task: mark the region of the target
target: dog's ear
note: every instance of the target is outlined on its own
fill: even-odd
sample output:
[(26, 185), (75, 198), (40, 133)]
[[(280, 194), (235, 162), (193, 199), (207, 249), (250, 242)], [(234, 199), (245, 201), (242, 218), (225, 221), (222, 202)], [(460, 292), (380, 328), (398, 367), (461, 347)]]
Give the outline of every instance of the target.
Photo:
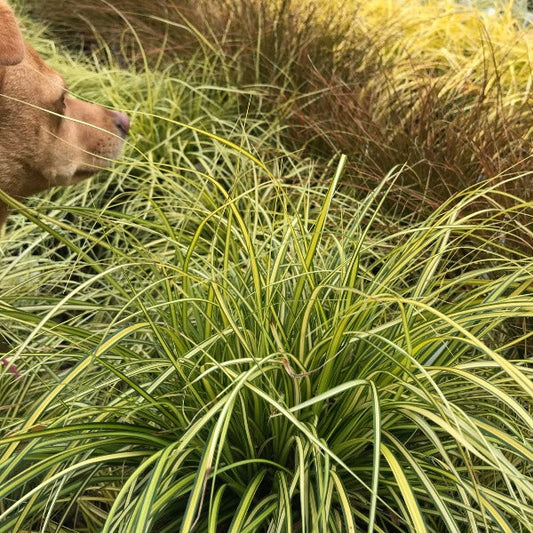
[(0, 66), (6, 66), (19, 64), (24, 59), (25, 48), (23, 39), (13, 12), (9, 6), (2, 0), (0, 0)]

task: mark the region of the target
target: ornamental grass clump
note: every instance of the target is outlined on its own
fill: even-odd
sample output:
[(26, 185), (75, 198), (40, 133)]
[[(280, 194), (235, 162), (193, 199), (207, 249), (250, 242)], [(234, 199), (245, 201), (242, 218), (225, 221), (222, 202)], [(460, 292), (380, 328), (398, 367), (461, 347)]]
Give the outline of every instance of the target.
[[(0, 306), (0, 317), (11, 348), (4, 356), (17, 368), (18, 376), (5, 369), (2, 378), (3, 433), (0, 439), (0, 531), (71, 529), (78, 531), (404, 531), (527, 530), (531, 522), (532, 394), (527, 348), (531, 332), (523, 327), (533, 314), (531, 257), (507, 254), (513, 230), (500, 223), (501, 218), (512, 220), (529, 206), (515, 197), (513, 209), (501, 208), (499, 199), (506, 196), (497, 185), (472, 188), (425, 220), (407, 225), (380, 214), (380, 206), (403, 169), (398, 169), (360, 203), (337, 191), (346, 159), (316, 183), (316, 168), (298, 167), (299, 183), (282, 180), (252, 154), (218, 140), (225, 167), (236, 178), (228, 189), (208, 173), (190, 168), (141, 167), (146, 176), (123, 209), (65, 208), (79, 221), (73, 228), (59, 215), (37, 217), (33, 208), (18, 208), (65, 248), (59, 262), (52, 247), (41, 251), (32, 269), (20, 267), (17, 246), (29, 261), (32, 246), (8, 240), (9, 255), (3, 257), (3, 282), (11, 287)], [(473, 209), (480, 197), (492, 202), (490, 214)]]
[[(478, 181), (504, 174), (510, 169), (519, 172), (528, 172), (532, 144), (530, 123), (531, 67), (531, 27), (522, 27), (509, 11), (491, 16), (455, 2), (425, 2), (422, 7), (418, 1), (389, 3), (377, 0), (356, 5), (351, 20), (357, 21), (348, 29), (345, 41), (337, 53), (346, 70), (340, 70), (331, 78), (323, 77), (317, 81), (317, 92), (296, 118), (302, 127), (315, 132), (313, 143), (318, 149), (339, 150), (351, 154), (358, 172), (364, 171), (372, 180), (396, 164), (409, 163), (413, 170), (402, 184), (424, 192), (429, 199), (446, 199), (452, 194)], [(531, 200), (529, 180), (517, 180), (513, 192)], [(352, 68), (348, 67), (350, 56)]]

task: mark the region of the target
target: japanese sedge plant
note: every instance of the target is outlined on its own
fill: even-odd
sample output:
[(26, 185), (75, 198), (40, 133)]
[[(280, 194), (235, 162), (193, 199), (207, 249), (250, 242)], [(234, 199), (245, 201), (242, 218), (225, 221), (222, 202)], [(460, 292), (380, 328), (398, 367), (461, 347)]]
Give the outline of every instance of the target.
[[(531, 331), (519, 327), (532, 316), (532, 259), (506, 250), (514, 232), (503, 221), (531, 207), (516, 198), (513, 209), (498, 208), (500, 191), (486, 187), (469, 190), (426, 220), (383, 234), (382, 225), (394, 223), (380, 215), (379, 206), (400, 169), (360, 204), (336, 190), (344, 162), (318, 183), (282, 181), (251, 155), (227, 145), (226, 158), (237, 178), (228, 190), (206, 172), (152, 168), (155, 179), (141, 183), (143, 191), (124, 212), (78, 208), (74, 211), (91, 231), (67, 229), (65, 223), (19, 207), (45, 231), (59, 239), (69, 253), (62, 261), (66, 280), (80, 278), (76, 286), (66, 283), (60, 296), (11, 293), (0, 308), (1, 319), (18, 342), (7, 355), (19, 374), (3, 372), (4, 435), (0, 440), (0, 531), (73, 528), (77, 531), (396, 531), (526, 530), (531, 520), (531, 377), (524, 351)], [(51, 272), (34, 268), (27, 275), (49, 285)], [(493, 201), (491, 213), (473, 210), (480, 197)], [(90, 256), (98, 244), (103, 261)], [(144, 221), (132, 213), (147, 213)]]

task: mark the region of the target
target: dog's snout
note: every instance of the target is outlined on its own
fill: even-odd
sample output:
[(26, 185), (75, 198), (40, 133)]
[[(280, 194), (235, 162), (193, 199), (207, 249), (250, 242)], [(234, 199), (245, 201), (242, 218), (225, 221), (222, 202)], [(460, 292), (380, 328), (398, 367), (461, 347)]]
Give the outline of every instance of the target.
[(114, 112), (115, 114), (115, 124), (117, 127), (120, 133), (124, 135), (124, 136), (129, 132), (130, 128), (130, 121), (129, 117), (125, 114), (121, 112)]

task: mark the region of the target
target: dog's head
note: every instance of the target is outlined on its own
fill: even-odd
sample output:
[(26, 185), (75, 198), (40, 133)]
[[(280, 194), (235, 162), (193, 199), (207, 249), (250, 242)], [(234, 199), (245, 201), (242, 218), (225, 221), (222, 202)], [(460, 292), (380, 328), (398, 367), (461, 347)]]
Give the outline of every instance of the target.
[(56, 185), (68, 185), (79, 181), (110, 165), (119, 154), (130, 125), (128, 117), (122, 113), (106, 109), (70, 96), (62, 77), (44, 62), (36, 52), (23, 40), (17, 23), (12, 11), (4, 1), (0, 0), (0, 188), (11, 195), (22, 198)]

